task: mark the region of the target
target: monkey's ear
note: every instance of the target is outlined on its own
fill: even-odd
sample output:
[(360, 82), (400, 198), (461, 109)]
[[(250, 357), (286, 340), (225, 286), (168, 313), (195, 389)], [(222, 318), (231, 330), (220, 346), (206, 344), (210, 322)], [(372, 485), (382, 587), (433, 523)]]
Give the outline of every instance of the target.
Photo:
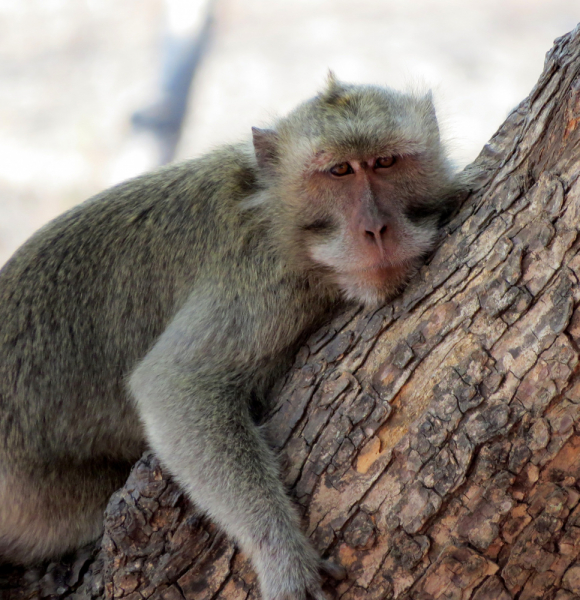
[(253, 141), (254, 150), (258, 165), (260, 168), (266, 171), (272, 171), (277, 161), (278, 134), (273, 129), (261, 129), (256, 127), (252, 127)]

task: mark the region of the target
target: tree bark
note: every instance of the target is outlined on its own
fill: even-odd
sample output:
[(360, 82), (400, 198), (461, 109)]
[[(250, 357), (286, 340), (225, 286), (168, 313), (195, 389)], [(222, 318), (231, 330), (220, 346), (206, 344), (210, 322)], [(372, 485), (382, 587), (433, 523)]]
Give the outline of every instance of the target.
[[(442, 244), (400, 298), (371, 313), (352, 308), (309, 339), (277, 394), (269, 429), (281, 453), (285, 480), (304, 515), (304, 527), (321, 553), (341, 563), (349, 573), (343, 582), (327, 581), (329, 597), (377, 599), (570, 600), (580, 596), (580, 237), (580, 27), (555, 42), (536, 88), (512, 113), (469, 170), (479, 173), (477, 187), (448, 228)], [(199, 515), (149, 453), (135, 467), (125, 487), (113, 496), (107, 510), (104, 537), (96, 549), (89, 548), (64, 561), (27, 572), (4, 568), (0, 576), (0, 596), (10, 600), (30, 598), (197, 600), (233, 600), (258, 598), (256, 578), (247, 559), (209, 522)]]

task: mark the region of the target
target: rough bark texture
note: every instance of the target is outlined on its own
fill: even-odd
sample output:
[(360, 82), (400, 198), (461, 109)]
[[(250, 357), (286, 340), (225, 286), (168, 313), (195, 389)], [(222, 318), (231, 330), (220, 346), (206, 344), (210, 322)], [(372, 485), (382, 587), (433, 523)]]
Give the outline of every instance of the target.
[[(304, 525), (319, 550), (347, 567), (349, 577), (341, 583), (328, 582), (329, 593), (345, 599), (367, 598), (509, 600), (580, 598), (580, 237), (580, 28), (556, 40), (536, 89), (510, 116), (476, 161), (480, 174), (478, 186), (448, 230), (440, 248), (400, 298), (373, 313), (354, 310), (341, 315), (303, 347), (279, 394), (270, 429), (283, 458), (285, 479), (304, 515)], [(189, 504), (152, 455), (146, 455), (135, 467), (125, 487), (113, 496), (107, 511), (105, 535), (98, 549), (80, 552), (68, 561), (27, 572), (5, 569), (0, 575), (1, 599), (19, 600), (32, 597), (194, 600), (258, 598), (256, 579), (246, 558)]]

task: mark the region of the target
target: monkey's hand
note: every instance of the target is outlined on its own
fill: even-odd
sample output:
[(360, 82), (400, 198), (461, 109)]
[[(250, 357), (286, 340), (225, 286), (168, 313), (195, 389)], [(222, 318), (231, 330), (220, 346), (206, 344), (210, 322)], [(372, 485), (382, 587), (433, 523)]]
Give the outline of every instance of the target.
[(219, 340), (220, 333), (228, 332), (227, 324), (221, 323), (218, 332), (212, 330), (210, 339), (199, 333), (208, 330), (209, 319), (199, 320), (203, 312), (198, 309), (176, 317), (132, 375), (130, 385), (153, 448), (197, 505), (226, 530), (251, 557), (258, 574), (264, 600), (324, 600), (319, 573), (322, 561), (300, 530), (296, 512), (284, 490), (275, 456), (250, 415), (247, 397), (254, 379), (251, 375), (255, 353), (245, 360), (246, 348), (226, 351), (226, 346), (239, 337), (228, 335)]
[[(263, 599), (272, 600), (328, 600), (327, 595), (322, 591), (319, 572), (322, 572), (336, 580), (342, 580), (346, 578), (346, 572), (344, 568), (328, 560), (320, 560), (306, 539), (300, 535), (302, 538), (295, 554), (291, 553), (281, 556), (279, 552), (265, 552), (260, 560), (255, 560), (256, 568), (260, 576), (260, 581)], [(298, 556), (298, 564), (293, 563)]]
[(290, 535), (295, 539), (278, 540), (275, 545), (269, 544), (265, 545), (254, 554), (253, 562), (258, 573), (263, 600), (328, 600), (321, 587), (319, 571), (320, 560), (311, 546), (296, 528)]

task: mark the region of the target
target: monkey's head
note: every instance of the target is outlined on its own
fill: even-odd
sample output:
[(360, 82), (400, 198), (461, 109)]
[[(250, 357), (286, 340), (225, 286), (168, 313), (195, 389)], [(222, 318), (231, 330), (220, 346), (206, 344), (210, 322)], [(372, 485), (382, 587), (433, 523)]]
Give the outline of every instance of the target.
[(456, 192), (451, 168), (441, 141), (431, 95), (415, 96), (380, 87), (339, 84), (331, 74), (326, 90), (300, 106), (271, 129), (254, 129), (254, 147), (260, 173), (270, 191), (268, 203), (280, 233), (288, 243), (289, 252), (295, 259), (327, 273), (332, 282), (339, 287), (346, 298), (373, 305), (394, 294), (416, 269), (422, 257), (433, 247), (441, 220), (453, 210), (452, 198)]

